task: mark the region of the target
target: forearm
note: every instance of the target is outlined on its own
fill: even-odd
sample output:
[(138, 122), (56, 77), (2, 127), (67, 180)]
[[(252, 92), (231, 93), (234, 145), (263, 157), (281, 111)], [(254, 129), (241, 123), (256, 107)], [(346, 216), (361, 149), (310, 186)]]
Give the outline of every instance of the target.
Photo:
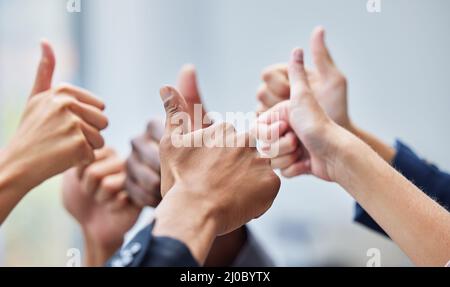
[(391, 165), (396, 153), (395, 149), (378, 138), (362, 129), (351, 123), (347, 129), (352, 133), (359, 138), (368, 145), (382, 158)]
[(429, 265), (444, 266), (450, 258), (450, 214), (401, 175), (383, 160), (366, 145), (359, 140), (355, 138), (348, 142), (337, 157), (336, 174), (338, 183), (346, 189), (363, 207), (412, 260), (416, 265)]
[(5, 221), (7, 217), (14, 208), (26, 194), (30, 189), (24, 184), (25, 180), (24, 178), (27, 173), (18, 162), (11, 158), (7, 153), (2, 151), (0, 154), (0, 225)]
[(189, 249), (194, 257), (200, 265), (204, 264), (217, 234), (215, 229), (217, 228), (209, 207), (205, 206), (197, 206), (193, 205), (193, 199), (186, 197), (181, 187), (174, 186), (167, 194), (155, 211), (155, 225), (153, 231), (153, 236), (168, 237), (182, 241)]

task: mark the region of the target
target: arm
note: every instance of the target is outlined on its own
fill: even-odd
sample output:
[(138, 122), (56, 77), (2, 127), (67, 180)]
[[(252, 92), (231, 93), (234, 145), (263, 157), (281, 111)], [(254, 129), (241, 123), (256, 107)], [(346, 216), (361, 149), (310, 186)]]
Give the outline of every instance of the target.
[(345, 147), (340, 150), (337, 161), (337, 182), (354, 197), (386, 232), (417, 265), (427, 265), (444, 266), (450, 257), (450, 216), (448, 212), (402, 176), (384, 161), (379, 156), (357, 139), (353, 138)]
[(83, 168), (72, 169), (65, 173), (63, 180), (63, 203), (68, 212), (77, 220), (83, 232), (84, 244), (84, 261), (86, 266), (101, 266), (122, 246), (125, 233), (131, 228), (136, 221), (141, 209), (132, 204), (124, 190), (125, 180), (125, 168), (124, 161), (110, 148), (104, 148), (95, 152), (95, 162)]
[(104, 104), (88, 92), (78, 88), (66, 85), (52, 89), (51, 85), (55, 62), (55, 58), (51, 47), (48, 43), (42, 42), (42, 55), (33, 90), (26, 104), (25, 110), (17, 130), (5, 149), (1, 152), (0, 165), (0, 224), (4, 221), (12, 210), (27, 192), (47, 179), (68, 169), (75, 165), (89, 163), (93, 158), (93, 150), (101, 148), (104, 142), (99, 131), (107, 127), (107, 119), (103, 114)]
[[(127, 161), (127, 171), (128, 175), (126, 187), (127, 191), (134, 202), (140, 206), (146, 206), (157, 207), (161, 201), (159, 144), (164, 130), (164, 120), (153, 119), (147, 125), (146, 132), (132, 140), (132, 152)], [(205, 265), (208, 266), (231, 266), (247, 245), (247, 232), (245, 226), (230, 233), (219, 237), (215, 240)], [(195, 105), (202, 105), (195, 69), (191, 64), (183, 67), (179, 74), (178, 85), (181, 94), (187, 104), (187, 112), (192, 119), (197, 118), (194, 114), (194, 109)], [(258, 262), (257, 258), (266, 258), (262, 255), (253, 250), (247, 257), (255, 257), (255, 264), (266, 264), (266, 261)], [(194, 130), (202, 127), (199, 125), (194, 123)], [(203, 108), (201, 118), (206, 114)]]
[(304, 69), (303, 54), (302, 49), (294, 49), (289, 67), (289, 77), (291, 85), (291, 95), (290, 100), (277, 105), (267, 112), (261, 115), (258, 120), (261, 124), (272, 125), (273, 112), (281, 115), (281, 119), (287, 121), (304, 146), (303, 155), (292, 167), (300, 174), (309, 173), (324, 180), (337, 182), (358, 201), (387, 233), (417, 265), (432, 265), (443, 266), (450, 257), (450, 214), (397, 172), (388, 164), (371, 148), (351, 133), (334, 123), (326, 114), (315, 98)]

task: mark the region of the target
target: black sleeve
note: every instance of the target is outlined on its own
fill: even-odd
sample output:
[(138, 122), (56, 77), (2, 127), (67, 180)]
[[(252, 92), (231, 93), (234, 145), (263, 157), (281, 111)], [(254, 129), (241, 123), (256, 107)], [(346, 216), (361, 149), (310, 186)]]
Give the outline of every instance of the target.
[(130, 242), (130, 243), (115, 254), (106, 264), (107, 267), (198, 267), (199, 265), (193, 257), (190, 251), (186, 245), (178, 240), (167, 237), (156, 237), (152, 235), (154, 223), (141, 230)]

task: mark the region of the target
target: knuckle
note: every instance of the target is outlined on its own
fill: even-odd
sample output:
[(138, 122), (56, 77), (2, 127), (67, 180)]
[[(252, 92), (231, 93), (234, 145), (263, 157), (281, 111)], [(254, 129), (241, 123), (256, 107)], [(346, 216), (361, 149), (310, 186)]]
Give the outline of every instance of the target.
[(261, 102), (265, 101), (266, 97), (266, 89), (264, 88), (260, 88), (258, 91), (256, 96), (258, 101)]
[(345, 76), (341, 73), (338, 71), (336, 74), (335, 79), (336, 83), (340, 85), (345, 85), (347, 84), (347, 80)]
[(55, 93), (57, 94), (61, 93), (65, 93), (69, 92), (72, 88), (72, 86), (68, 84), (65, 83), (63, 84), (58, 85), (55, 89)]
[[(110, 181), (110, 178), (106, 177), (101, 182), (99, 186), (100, 187), (99, 189), (104, 191), (108, 193), (114, 193), (117, 189), (114, 185), (114, 181), (113, 183), (111, 179)], [(97, 177), (93, 178), (96, 179), (100, 179)]]
[(161, 127), (162, 123), (161, 124), (161, 120), (155, 118), (151, 118), (153, 119), (150, 119), (147, 125), (147, 129), (146, 127), (147, 133), (151, 133), (155, 130)]
[(271, 77), (272, 79), (272, 75), (274, 71), (275, 70), (271, 67), (266, 67), (268, 68), (265, 68), (262, 72), (261, 76), (262, 80), (266, 82), (270, 81)]
[(86, 171), (86, 177), (90, 180), (96, 181), (100, 179), (101, 177), (101, 176), (98, 170), (94, 167), (89, 167)]

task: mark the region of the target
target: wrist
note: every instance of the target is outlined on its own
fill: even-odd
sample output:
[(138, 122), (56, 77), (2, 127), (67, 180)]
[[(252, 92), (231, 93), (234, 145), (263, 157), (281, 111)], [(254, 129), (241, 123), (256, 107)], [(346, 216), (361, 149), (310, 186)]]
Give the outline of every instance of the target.
[(169, 237), (180, 241), (187, 245), (192, 254), (201, 265), (204, 263), (214, 240), (216, 238), (218, 231), (217, 217), (215, 215), (214, 209), (210, 206), (201, 198), (197, 198), (198, 195), (191, 192), (183, 186), (174, 185), (169, 191), (155, 211), (155, 225), (153, 231), (153, 236), (160, 236)]
[(87, 229), (83, 227), (84, 243), (84, 265), (87, 267), (98, 267), (102, 266), (106, 263), (108, 259), (112, 257), (117, 250), (119, 250), (123, 243), (123, 239), (119, 242), (112, 244), (110, 243), (106, 244), (100, 240), (90, 233)]
[(36, 161), (30, 158), (25, 158), (21, 155), (25, 154), (17, 148), (10, 145), (0, 153), (0, 183), (2, 187), (6, 185), (18, 195), (24, 196), (29, 191), (36, 186), (42, 182), (36, 178), (34, 171), (39, 170), (39, 162)]
[(2, 193), (11, 192), (17, 197), (22, 197), (33, 187), (28, 187), (24, 178), (28, 176), (28, 172), (25, 166), (19, 158), (17, 159), (7, 150), (2, 150), (0, 154), (0, 190)]
[(361, 172), (361, 168), (367, 166), (373, 156), (376, 156), (376, 153), (358, 137), (348, 133), (347, 136), (342, 136), (336, 158), (336, 177), (335, 182), (347, 190), (353, 190), (353, 187), (358, 179), (358, 172)]

